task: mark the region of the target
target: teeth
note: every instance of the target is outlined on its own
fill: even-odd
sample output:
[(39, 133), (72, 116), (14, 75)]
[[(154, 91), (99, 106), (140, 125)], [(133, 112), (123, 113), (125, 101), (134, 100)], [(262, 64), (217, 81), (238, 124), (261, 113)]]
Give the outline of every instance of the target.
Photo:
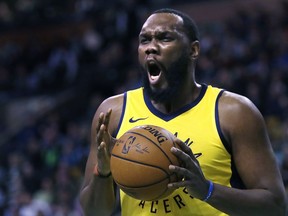
[(150, 76), (152, 80), (154, 80), (158, 78), (160, 76), (156, 76), (152, 75)]

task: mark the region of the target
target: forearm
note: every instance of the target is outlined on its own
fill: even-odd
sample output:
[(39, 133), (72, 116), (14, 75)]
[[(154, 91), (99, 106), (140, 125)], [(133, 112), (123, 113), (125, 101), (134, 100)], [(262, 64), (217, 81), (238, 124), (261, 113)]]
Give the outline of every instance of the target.
[(283, 197), (278, 199), (274, 196), (267, 190), (260, 189), (248, 190), (241, 190), (228, 188), (217, 184), (215, 186), (212, 197), (207, 202), (214, 207), (230, 215), (235, 215), (252, 216), (257, 215), (266, 216), (264, 215), (271, 216), (271, 215), (278, 216), (284, 216), (286, 209), (285, 200)]
[(92, 216), (99, 215), (103, 216), (107, 215), (111, 215), (112, 212), (115, 205), (115, 198), (113, 184), (113, 180), (112, 176), (111, 176), (107, 178), (101, 178), (94, 176), (93, 176), (90, 183), (84, 187), (82, 189), (80, 195), (80, 200), (85, 216)]

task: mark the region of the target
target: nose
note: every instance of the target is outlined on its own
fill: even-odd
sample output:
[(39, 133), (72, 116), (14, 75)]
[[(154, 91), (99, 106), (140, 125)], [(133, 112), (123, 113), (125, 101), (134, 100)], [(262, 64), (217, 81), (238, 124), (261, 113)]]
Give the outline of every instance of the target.
[(155, 40), (153, 40), (148, 44), (147, 45), (145, 50), (145, 54), (147, 55), (152, 54), (157, 54), (158, 52), (158, 48), (156, 43)]

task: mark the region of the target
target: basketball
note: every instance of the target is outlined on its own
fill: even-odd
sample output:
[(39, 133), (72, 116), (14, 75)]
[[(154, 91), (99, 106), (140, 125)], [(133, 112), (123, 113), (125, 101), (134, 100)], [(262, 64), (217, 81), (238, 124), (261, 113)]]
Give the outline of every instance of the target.
[(167, 187), (168, 183), (177, 181), (178, 179), (177, 175), (169, 170), (169, 164), (178, 165), (180, 164), (176, 156), (173, 155), (170, 151), (171, 147), (176, 146), (175, 140), (175, 136), (167, 130), (160, 127), (149, 125), (141, 125), (133, 128), (124, 133), (117, 141), (111, 152), (111, 172), (115, 182), (125, 193), (134, 198), (141, 200), (151, 201), (166, 197), (174, 191)]

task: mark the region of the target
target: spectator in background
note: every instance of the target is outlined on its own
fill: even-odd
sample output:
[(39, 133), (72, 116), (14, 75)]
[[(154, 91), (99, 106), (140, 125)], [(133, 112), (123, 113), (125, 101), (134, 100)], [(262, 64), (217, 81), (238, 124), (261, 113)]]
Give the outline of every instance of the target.
[[(64, 129), (72, 119), (76, 119), (77, 124), (89, 125), (94, 112), (94, 108), (106, 97), (126, 89), (135, 88), (130, 80), (131, 74), (135, 79), (137, 59), (135, 55), (137, 38), (130, 38), (133, 42), (125, 38), (125, 32), (117, 31), (122, 26), (127, 27), (127, 23), (137, 20), (142, 21), (148, 9), (162, 3), (153, 1), (132, 1), (136, 6), (134, 15), (130, 17), (128, 10), (130, 1), (123, 1), (121, 13), (117, 13), (117, 6), (113, 7), (114, 1), (77, 0), (75, 5), (68, 0), (63, 0), (60, 7), (54, 4), (60, 1), (30, 1), (27, 7), (19, 6), (26, 1), (19, 1), (17, 8), (12, 3), (16, 1), (4, 1), (0, 3), (0, 32), (4, 35), (7, 30), (16, 28), (17, 36), (22, 35), (26, 28), (43, 30), (48, 25), (54, 33), (54, 26), (58, 27), (63, 23), (73, 23), (73, 27), (80, 21), (87, 20), (92, 23), (89, 29), (97, 35), (90, 35), (84, 41), (81, 35), (70, 34), (68, 42), (66, 48), (76, 59), (77, 67), (76, 78), (73, 86), (75, 101), (64, 110), (60, 108), (56, 111), (60, 117), (55, 123), (59, 129), (58, 137), (61, 141), (53, 143), (52, 147), (45, 149), (42, 145), (47, 138), (42, 132), (46, 126), (46, 121), (51, 121), (49, 116), (34, 119), (28, 124), (23, 126), (25, 130), (1, 146), (0, 191), (0, 216), (7, 208), (9, 198), (7, 195), (11, 189), (7, 184), (11, 182), (7, 178), (9, 171), (8, 158), (16, 152), (25, 152), (21, 157), (33, 164), (35, 178), (40, 178), (41, 183), (47, 177), (43, 174), (51, 168), (44, 159), (43, 155), (50, 155), (49, 164), (54, 163), (57, 170), (58, 160), (67, 157), (67, 149), (63, 148), (67, 136), (73, 146), (80, 141), (86, 144), (89, 137), (87, 128), (82, 130), (83, 134), (76, 137)], [(201, 32), (203, 40), (201, 41), (202, 55), (198, 62), (198, 71), (196, 75), (200, 80), (210, 82), (217, 86), (223, 83), (226, 88), (248, 96), (264, 114), (268, 124), (268, 129), (273, 134), (275, 121), (279, 130), (284, 131), (285, 135), (283, 139), (276, 134), (272, 135), (272, 145), (277, 137), (275, 148), (279, 164), (286, 164), (287, 155), (283, 149), (288, 144), (287, 115), (288, 103), (287, 97), (288, 75), (287, 71), (288, 29), (287, 1), (283, 1), (279, 7), (281, 11), (271, 14), (266, 12), (261, 15), (261, 10), (255, 8), (251, 12), (243, 10), (229, 18), (229, 22), (214, 22), (201, 24)], [(8, 100), (20, 99), (24, 97), (33, 97), (43, 93), (54, 97), (68, 88), (59, 84), (56, 92), (54, 86), (58, 82), (57, 78), (57, 67), (48, 67), (49, 62), (62, 48), (58, 36), (47, 44), (34, 39), (32, 34), (31, 40), (26, 43), (19, 43), (8, 36), (9, 42), (1, 43), (0, 56), (0, 103), (6, 104)], [(115, 55), (118, 60), (117, 67), (107, 70), (105, 80), (115, 80), (113, 87), (107, 89), (107, 84), (101, 81), (102, 74), (100, 68), (110, 61), (109, 53), (119, 50), (106, 45), (113, 44), (130, 44)], [(74, 185), (79, 187), (83, 168), (88, 150), (87, 146), (81, 146), (81, 153), (72, 168), (66, 169), (67, 172), (72, 172)], [(273, 75), (277, 73), (277, 83), (281, 85), (281, 92), (278, 88), (272, 104), (267, 102), (272, 101), (270, 91), (265, 91), (266, 87), (273, 81)], [(5, 113), (1, 111), (0, 134), (8, 129), (5, 124)], [(56, 176), (52, 174), (51, 191), (56, 192)], [(113, 70), (118, 69), (118, 65), (122, 65), (120, 80)], [(59, 156), (47, 153), (52, 149), (57, 149)], [(50, 205), (59, 208), (56, 201), (53, 197)], [(277, 112), (271, 112), (273, 104), (277, 104)], [(137, 34), (129, 30), (129, 37)], [(224, 55), (224, 48), (232, 54)], [(39, 186), (36, 193), (41, 192), (43, 186)], [(68, 72), (64, 62), (63, 73)], [(288, 186), (284, 173), (284, 184)], [(70, 82), (64, 76), (64, 83)], [(21, 17), (16, 13), (21, 9)], [(107, 54), (102, 52), (108, 48)], [(118, 32), (120, 36), (114, 39)], [(77, 193), (72, 195), (77, 199)], [(79, 88), (80, 84), (86, 88)], [(56, 75), (50, 79), (51, 74)], [(76, 203), (73, 208), (78, 208)], [(18, 188), (16, 184), (13, 189)], [(21, 73), (21, 77), (16, 76)], [(81, 93), (81, 97), (76, 96)]]
[[(252, 102), (243, 96), (208, 85), (199, 83), (195, 78), (195, 69), (200, 50), (200, 39), (197, 27), (192, 19), (187, 15), (179, 11), (171, 9), (161, 9), (152, 13), (144, 23), (139, 34), (138, 57), (140, 65), (142, 69), (143, 81), (142, 87), (109, 97), (103, 101), (96, 111), (91, 126), (90, 149), (86, 165), (83, 185), (80, 194), (81, 204), (86, 215), (112, 215), (116, 214), (127, 215), (164, 215), (168, 212), (174, 215), (252, 215), (285, 215), (287, 206), (284, 187), (262, 115)], [(181, 161), (179, 166), (169, 165), (170, 171), (181, 177), (178, 181), (167, 183), (167, 187), (175, 190), (166, 197), (153, 200), (137, 200), (116, 185), (111, 174), (110, 160), (111, 150), (117, 141), (127, 130), (139, 125), (155, 125), (167, 129), (177, 137), (178, 148), (172, 147), (171, 152)], [(238, 60), (238, 45), (232, 40), (231, 44), (236, 44), (236, 48), (221, 50), (221, 54), (226, 51)], [(220, 78), (228, 84), (229, 76), (228, 69), (223, 69)], [(140, 122), (131, 122), (131, 117), (143, 117)], [(129, 144), (131, 148), (138, 143), (133, 140)], [(189, 145), (185, 139), (192, 140), (193, 145)], [(176, 201), (175, 197), (180, 198), (182, 206)], [(151, 209), (155, 210), (154, 214)]]

